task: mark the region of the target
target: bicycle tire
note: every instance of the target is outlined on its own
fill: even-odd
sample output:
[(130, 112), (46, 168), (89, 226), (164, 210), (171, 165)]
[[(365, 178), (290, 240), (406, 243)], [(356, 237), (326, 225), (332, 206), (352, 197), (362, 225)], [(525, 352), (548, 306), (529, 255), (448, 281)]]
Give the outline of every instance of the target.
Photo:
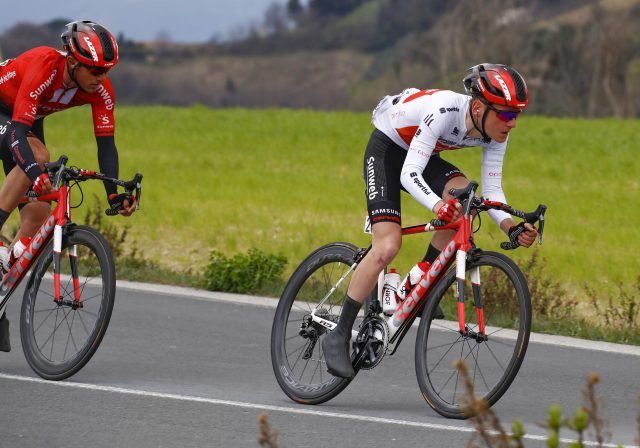
[(74, 299), (74, 288), (71, 276), (69, 251), (71, 247), (76, 247), (80, 301), (82, 305), (76, 309), (68, 305), (58, 305), (53, 299), (53, 241), (49, 242), (31, 274), (23, 298), (20, 321), (21, 340), (24, 353), (31, 368), (41, 377), (50, 380), (63, 380), (77, 373), (94, 355), (106, 332), (112, 312), (115, 298), (115, 266), (111, 250), (105, 238), (96, 230), (85, 226), (73, 225), (63, 237), (61, 257), (61, 297), (69, 302)]
[[(427, 299), (417, 334), (415, 360), (417, 378), (423, 396), (431, 408), (447, 418), (464, 419), (470, 417), (469, 411), (464, 402), (471, 398), (465, 388), (460, 374), (453, 366), (453, 362), (460, 358), (473, 365), (468, 366), (475, 396), (482, 397), (491, 407), (504, 395), (517, 375), (525, 356), (531, 329), (531, 299), (526, 279), (517, 265), (505, 255), (494, 252), (482, 252), (467, 263), (467, 272), (474, 267), (480, 268), (482, 297), (485, 319), (487, 340), (480, 342), (476, 339), (462, 336), (457, 323), (433, 319), (437, 304), (453, 318), (457, 318), (455, 284), (455, 269), (450, 269)], [(477, 330), (477, 320), (473, 304), (473, 295), (467, 280), (465, 288), (465, 319), (470, 329)]]
[[(332, 243), (321, 247), (309, 255), (298, 267), (287, 282), (279, 301), (274, 318), (271, 335), (271, 356), (274, 373), (279, 385), (286, 395), (296, 402), (304, 404), (319, 404), (332, 399), (348, 386), (351, 380), (335, 377), (327, 372), (321, 345), (321, 341), (328, 330), (317, 324), (310, 325), (318, 336), (313, 344), (310, 338), (304, 338), (299, 334), (303, 321), (309, 317), (312, 309), (330, 290), (336, 280), (349, 270), (354, 261), (357, 248), (349, 243)], [(339, 315), (338, 306), (342, 305), (352, 272), (343, 281), (338, 289), (330, 296), (322, 307), (328, 319), (337, 322)], [(310, 358), (303, 360), (305, 351), (308, 355), (311, 348)], [(358, 322), (353, 326), (357, 328)]]

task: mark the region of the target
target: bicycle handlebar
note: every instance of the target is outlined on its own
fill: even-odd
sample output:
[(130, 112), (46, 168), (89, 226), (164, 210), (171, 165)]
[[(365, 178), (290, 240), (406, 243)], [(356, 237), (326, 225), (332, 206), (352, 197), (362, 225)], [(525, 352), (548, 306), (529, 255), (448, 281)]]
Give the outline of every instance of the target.
[[(539, 204), (536, 210), (531, 212), (526, 212), (515, 209), (507, 204), (495, 201), (487, 200), (481, 197), (476, 197), (475, 192), (479, 185), (476, 181), (471, 181), (468, 186), (460, 189), (450, 189), (448, 193), (459, 201), (463, 203), (464, 212), (467, 216), (472, 209), (479, 211), (497, 210), (501, 210), (511, 215), (522, 219), (524, 222), (532, 224), (539, 222), (538, 236), (539, 244), (542, 244), (542, 240), (544, 228), (544, 216), (548, 206), (543, 204)], [(504, 250), (513, 250), (521, 245), (516, 241), (501, 242), (500, 247)], [(434, 227), (443, 227), (449, 223), (436, 219), (430, 220), (430, 225)], [(522, 230), (513, 236), (516, 237), (525, 230), (523, 227)]]
[[(45, 163), (45, 168), (50, 178), (54, 180), (52, 183), (55, 189), (59, 188), (61, 182), (73, 180), (79, 182), (91, 179), (96, 179), (111, 183), (124, 188), (125, 190), (125, 199), (130, 200), (136, 198), (136, 208), (138, 210), (141, 196), (141, 183), (143, 176), (141, 173), (136, 173), (132, 179), (128, 181), (108, 177), (103, 174), (98, 172), (71, 167), (67, 167), (68, 157), (63, 154), (56, 162)], [(106, 209), (105, 213), (109, 216), (117, 215), (122, 207)], [(37, 196), (33, 191), (29, 191), (27, 195), (32, 198)]]

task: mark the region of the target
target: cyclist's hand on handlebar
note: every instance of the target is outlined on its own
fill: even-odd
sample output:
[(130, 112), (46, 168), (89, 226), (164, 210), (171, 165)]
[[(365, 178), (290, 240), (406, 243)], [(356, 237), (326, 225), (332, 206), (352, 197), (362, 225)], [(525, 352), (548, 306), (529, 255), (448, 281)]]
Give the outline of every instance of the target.
[(443, 201), (439, 201), (442, 205), (437, 209), (436, 214), (438, 219), (445, 222), (449, 223), (454, 221), (460, 217), (462, 213), (462, 205), (455, 199), (453, 198), (445, 203)]
[(32, 189), (35, 194), (40, 195), (51, 193), (53, 189), (51, 182), (47, 173), (43, 171), (43, 173), (39, 175), (36, 179), (33, 184)]
[(508, 235), (511, 242), (515, 242), (517, 241), (520, 246), (526, 247), (530, 247), (534, 243), (536, 238), (538, 234), (537, 229), (531, 224), (522, 222), (517, 225), (511, 227), (508, 232)]
[(111, 207), (111, 210), (116, 211), (121, 215), (126, 216), (130, 216), (136, 209), (136, 200), (135, 195), (129, 195), (125, 193), (120, 194), (113, 194), (109, 195), (109, 203)]

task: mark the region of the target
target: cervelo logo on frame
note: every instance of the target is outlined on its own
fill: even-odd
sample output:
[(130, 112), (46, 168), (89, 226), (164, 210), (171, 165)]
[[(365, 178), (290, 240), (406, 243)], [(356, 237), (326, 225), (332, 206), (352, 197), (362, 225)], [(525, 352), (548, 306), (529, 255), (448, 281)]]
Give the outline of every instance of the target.
[(49, 235), (55, 226), (55, 218), (52, 214), (45, 223), (41, 227), (21, 256), (11, 269), (0, 289), (0, 295), (5, 295), (15, 284), (21, 275), (27, 267), (33, 258), (35, 254), (46, 240), (47, 236)]
[(447, 264), (455, 252), (455, 247), (456, 243), (452, 240), (433, 263), (427, 273), (414, 289), (410, 295), (405, 300), (392, 317), (392, 328), (397, 329), (405, 321), (422, 297), (424, 293), (432, 284), (436, 277), (440, 274), (442, 270)]
[(92, 59), (96, 62), (98, 62), (99, 61), (97, 53), (89, 37), (85, 35), (84, 40), (87, 44), (92, 55)]
[(496, 74), (497, 75), (494, 75), (496, 80), (498, 81), (503, 91), (505, 98), (507, 101), (511, 101), (511, 98), (510, 93), (507, 86), (505, 82), (500, 75)]

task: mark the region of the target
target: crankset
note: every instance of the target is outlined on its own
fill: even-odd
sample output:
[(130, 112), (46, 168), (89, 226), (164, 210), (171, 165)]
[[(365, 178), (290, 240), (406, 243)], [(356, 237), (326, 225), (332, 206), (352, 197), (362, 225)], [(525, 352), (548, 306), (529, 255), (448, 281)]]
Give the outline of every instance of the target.
[(385, 320), (377, 316), (372, 316), (364, 319), (360, 327), (355, 343), (356, 355), (353, 364), (355, 369), (371, 370), (381, 362), (385, 355), (388, 347), (389, 339), (389, 331), (388, 326)]

